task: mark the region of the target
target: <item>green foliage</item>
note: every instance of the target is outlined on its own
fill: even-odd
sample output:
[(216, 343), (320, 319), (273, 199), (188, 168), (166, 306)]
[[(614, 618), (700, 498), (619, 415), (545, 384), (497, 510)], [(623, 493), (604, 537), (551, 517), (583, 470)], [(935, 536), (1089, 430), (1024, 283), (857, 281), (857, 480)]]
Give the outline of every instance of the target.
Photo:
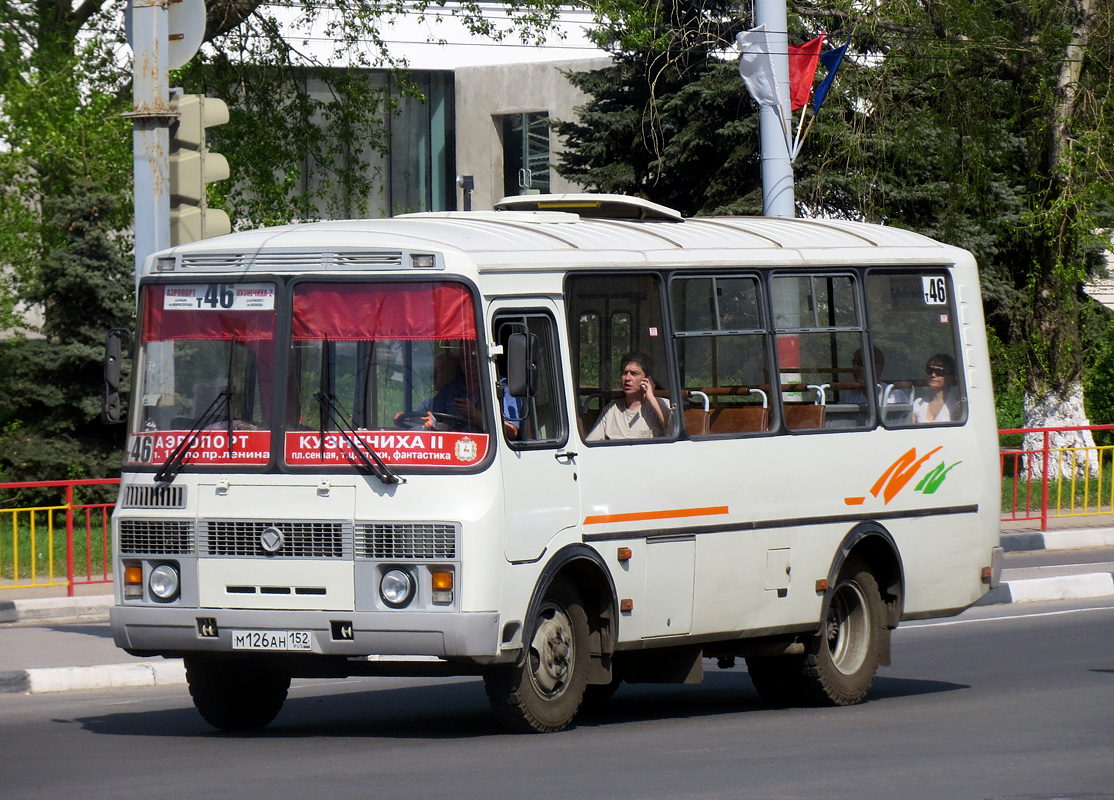
[[(74, 3), (7, 0), (0, 4), (0, 205), (0, 329), (26, 324), (22, 311), (39, 303), (45, 309), (44, 340), (16, 337), (0, 343), (0, 377), (7, 391), (0, 401), (0, 476), (7, 480), (111, 475), (117, 471), (119, 432), (95, 421), (100, 408), (102, 341), (106, 328), (126, 323), (132, 309), (131, 224), (132, 134), (124, 113), (131, 110), (131, 66), (122, 43), (121, 2), (92, 0)], [(386, 153), (391, 115), (400, 94), (418, 95), (400, 71), (389, 82), (370, 78), (366, 66), (401, 67), (379, 33), (385, 21), (415, 11), (433, 21), (441, 15), (459, 17), (469, 30), (494, 38), (516, 37), (523, 42), (544, 41), (560, 6), (550, 0), (512, 0), (503, 19), (476, 0), (450, 4), (435, 0), (276, 0), (207, 0), (206, 49), (171, 80), (187, 90), (222, 97), (230, 105), (231, 123), (212, 130), (211, 145), (228, 157), (234, 179), (210, 187), (210, 204), (227, 209), (239, 228), (318, 217), (364, 215), (379, 183), (374, 163)], [(313, 56), (309, 38), (323, 36), (334, 45), (324, 57)], [(275, 8), (298, 9), (293, 25), (278, 18)]]
[(132, 314), (132, 268), (110, 223), (117, 212), (110, 197), (77, 182), (74, 198), (54, 198), (48, 205), (50, 223), (66, 240), (49, 252), (26, 297), (44, 307), (43, 339), (12, 337), (0, 343), (0, 378), (6, 390), (0, 398), (0, 476), (4, 480), (37, 480), (113, 476), (119, 472), (118, 430), (100, 424), (100, 397), (103, 385), (103, 337), (107, 328), (130, 325)]
[(593, 7), (600, 25), (593, 36), (599, 45), (613, 51), (617, 64), (599, 71), (569, 73), (569, 81), (593, 98), (577, 111), (579, 120), (555, 122), (556, 131), (566, 139), (568, 149), (559, 156), (558, 172), (569, 179), (598, 191), (636, 195), (677, 209), (688, 215), (715, 213), (755, 213), (761, 209), (756, 107), (739, 78), (735, 64), (719, 58), (727, 32), (719, 31), (719, 20), (726, 7), (681, 2), (667, 4), (624, 2)]

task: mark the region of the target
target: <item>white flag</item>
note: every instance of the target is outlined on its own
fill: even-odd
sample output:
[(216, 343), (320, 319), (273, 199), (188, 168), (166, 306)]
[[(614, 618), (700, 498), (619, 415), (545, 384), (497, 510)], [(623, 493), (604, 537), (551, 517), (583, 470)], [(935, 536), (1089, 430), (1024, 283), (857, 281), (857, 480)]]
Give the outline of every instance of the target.
[(779, 109), (784, 105), (779, 93), (780, 85), (776, 73), (764, 24), (753, 29), (737, 34), (736, 43), (742, 54), (739, 65), (739, 72), (754, 100), (761, 106), (772, 106)]

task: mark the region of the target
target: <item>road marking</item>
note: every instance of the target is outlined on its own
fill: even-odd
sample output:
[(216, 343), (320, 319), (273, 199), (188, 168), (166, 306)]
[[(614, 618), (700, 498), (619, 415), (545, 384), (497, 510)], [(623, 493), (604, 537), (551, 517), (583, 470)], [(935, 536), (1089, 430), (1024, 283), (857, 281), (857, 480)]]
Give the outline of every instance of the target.
[(1000, 616), (960, 620), (952, 620), (933, 622), (919, 622), (904, 624), (900, 626), (899, 630), (909, 630), (932, 627), (962, 625), (975, 623), (1057, 616), (1070, 614), (1103, 611), (1114, 611), (1114, 606), (1076, 609), (1048, 612), (1041, 612), (1004, 616)]

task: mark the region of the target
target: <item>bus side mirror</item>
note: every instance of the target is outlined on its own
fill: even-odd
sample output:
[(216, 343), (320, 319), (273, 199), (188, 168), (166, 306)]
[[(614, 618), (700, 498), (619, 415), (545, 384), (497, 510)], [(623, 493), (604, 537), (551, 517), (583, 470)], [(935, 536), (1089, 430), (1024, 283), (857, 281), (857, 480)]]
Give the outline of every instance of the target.
[(511, 333), (507, 340), (507, 369), (508, 393), (515, 397), (533, 397), (538, 391), (538, 337), (531, 333)]
[(106, 333), (104, 364), (104, 392), (102, 400), (102, 421), (107, 424), (116, 424), (122, 422), (124, 418), (120, 393), (121, 368), (126, 342), (130, 343), (130, 332), (122, 328), (113, 328)]

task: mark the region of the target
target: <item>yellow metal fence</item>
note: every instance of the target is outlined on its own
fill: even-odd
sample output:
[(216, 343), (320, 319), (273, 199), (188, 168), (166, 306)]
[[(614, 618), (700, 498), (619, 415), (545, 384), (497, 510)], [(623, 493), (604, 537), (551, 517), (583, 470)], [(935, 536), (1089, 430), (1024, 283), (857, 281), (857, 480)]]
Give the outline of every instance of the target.
[(1114, 513), (1114, 445), (1074, 446), (1054, 446), (1053, 434), (1114, 429), (1111, 425), (1097, 426), (1036, 429), (1003, 429), (998, 434), (1016, 439), (1018, 434), (1037, 434), (1041, 444), (1030, 448), (1000, 447), (1000, 457), (1003, 495), (1002, 499), (1003, 521), (1026, 520), (1040, 520), (1045, 530), (1049, 518), (1091, 516)]
[[(110, 524), (113, 502), (81, 502), (79, 495), (93, 491), (89, 487), (108, 487), (119, 484), (119, 479), (88, 480), (0, 483), (0, 499), (16, 506), (11, 508), (0, 507), (0, 590), (60, 586), (66, 586), (71, 596), (76, 586), (112, 582)], [(19, 503), (19, 498), (28, 494), (39, 497), (60, 496), (60, 502)]]

